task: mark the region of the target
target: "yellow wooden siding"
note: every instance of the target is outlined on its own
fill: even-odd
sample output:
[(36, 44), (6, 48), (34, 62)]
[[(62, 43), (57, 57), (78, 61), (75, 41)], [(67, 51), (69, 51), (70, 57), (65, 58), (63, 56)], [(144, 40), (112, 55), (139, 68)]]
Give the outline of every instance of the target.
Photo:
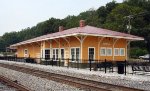
[[(103, 38), (103, 39), (98, 47), (98, 44), (102, 38), (103, 37), (99, 38), (101, 37), (87, 36), (89, 37), (86, 37), (83, 43), (82, 52), (82, 58), (84, 59), (88, 59), (88, 48), (90, 47), (94, 47), (95, 49), (95, 59), (98, 60), (113, 60), (114, 51), (113, 47), (114, 41), (117, 39), (109, 38)], [(42, 42), (29, 44), (24, 45), (20, 46), (17, 47), (18, 55), (16, 56), (20, 57), (24, 57), (24, 50), (27, 49), (28, 49), (28, 54), (29, 52), (30, 57), (35, 58), (37, 58), (37, 55), (40, 55), (41, 51), (41, 49), (48, 48), (50, 48), (50, 41), (42, 41)], [(66, 39), (69, 41), (69, 44), (64, 39), (60, 39), (52, 40), (52, 48), (64, 48), (65, 50), (65, 55), (67, 55), (66, 58), (69, 58), (70, 56), (70, 48), (72, 47), (79, 47), (81, 51), (80, 45), (81, 47), (81, 45), (78, 39), (74, 37), (70, 37)], [(114, 48), (125, 48), (125, 56), (114, 56), (114, 60), (121, 61), (126, 59), (126, 46), (127, 44), (125, 39), (118, 39), (118, 40), (114, 46)], [(101, 47), (110, 48), (112, 48), (112, 56), (101, 56), (100, 53), (100, 49)], [(60, 42), (60, 47), (59, 44), (59, 43), (55, 42), (57, 41)], [(70, 43), (70, 47), (69, 46)], [(99, 46), (99, 50), (98, 48)]]
[(88, 58), (88, 48), (90, 47), (94, 47), (95, 49), (95, 59), (99, 58), (98, 57), (98, 37), (94, 37), (90, 36), (88, 38), (87, 36), (83, 43), (82, 53), (83, 51), (82, 57), (84, 62), (84, 58), (85, 60), (85, 62)]
[(27, 44), (22, 46), (18, 46), (17, 49), (17, 56), (20, 57), (24, 57), (24, 50), (27, 49), (28, 51), (28, 55), (32, 58), (37, 58), (37, 55), (40, 55), (40, 46), (34, 43), (30, 44), (31, 45)]

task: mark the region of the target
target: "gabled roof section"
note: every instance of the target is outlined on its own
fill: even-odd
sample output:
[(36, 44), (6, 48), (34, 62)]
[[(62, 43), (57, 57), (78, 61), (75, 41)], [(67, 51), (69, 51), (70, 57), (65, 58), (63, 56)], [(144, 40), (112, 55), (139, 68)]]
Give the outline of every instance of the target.
[(11, 45), (11, 47), (16, 46), (17, 46), (29, 43), (42, 41), (45, 40), (60, 38), (70, 36), (82, 35), (95, 36), (106, 37), (121, 38), (126, 39), (131, 41), (144, 40), (144, 38), (128, 34), (114, 31), (106, 29), (99, 28), (91, 26), (88, 26), (88, 25), (84, 27), (78, 27), (69, 29), (59, 32), (49, 34), (38, 37), (31, 39), (18, 43)]

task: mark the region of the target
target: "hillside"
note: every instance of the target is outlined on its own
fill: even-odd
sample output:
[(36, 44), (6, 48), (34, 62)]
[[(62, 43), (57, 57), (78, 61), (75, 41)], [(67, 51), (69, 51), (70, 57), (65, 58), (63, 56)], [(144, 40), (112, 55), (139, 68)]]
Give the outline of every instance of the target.
[[(126, 27), (129, 21), (128, 20), (130, 19), (126, 18), (126, 16), (133, 15), (131, 21), (132, 28), (131, 30), (131, 34), (136, 35), (143, 37), (147, 37), (150, 36), (150, 1), (148, 0), (124, 0), (124, 2), (122, 3), (118, 3), (114, 1), (108, 3), (104, 6), (99, 7), (97, 10), (91, 9), (88, 10), (88, 11), (80, 13), (78, 16), (67, 16), (66, 18), (62, 19), (51, 18), (45, 21), (38, 23), (37, 25), (30, 28), (29, 27), (18, 32), (14, 32), (6, 33), (1, 37), (0, 38), (0, 51), (5, 51), (5, 47), (10, 46), (8, 45), (12, 44), (29, 39), (39, 36), (44, 35), (49, 33), (53, 33), (58, 31), (58, 28), (60, 25), (65, 27), (65, 29), (66, 29), (78, 26), (79, 23), (78, 23), (80, 19), (82, 19), (86, 20), (86, 24), (89, 25), (103, 28), (110, 29), (116, 31), (123, 32), (127, 33), (128, 31)], [(131, 49), (131, 54), (133, 57), (145, 54), (147, 53), (146, 45), (144, 41), (142, 42), (134, 42), (131, 44), (132, 50)]]

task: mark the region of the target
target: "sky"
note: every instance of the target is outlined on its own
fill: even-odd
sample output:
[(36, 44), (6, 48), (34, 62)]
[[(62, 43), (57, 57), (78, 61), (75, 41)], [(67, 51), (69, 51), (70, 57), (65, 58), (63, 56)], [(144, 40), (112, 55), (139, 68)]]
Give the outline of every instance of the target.
[[(76, 15), (80, 14), (80, 13), (88, 10), (91, 8), (97, 9), (101, 6), (103, 6), (109, 2), (113, 1), (111, 0), (0, 0), (0, 35), (1, 37), (4, 33), (14, 31), (21, 31), (21, 29), (25, 29), (25, 28), (34, 26), (38, 23), (47, 20), (52, 17), (62, 19), (68, 16), (69, 15)], [(116, 0), (116, 2), (121, 2), (124, 0)]]

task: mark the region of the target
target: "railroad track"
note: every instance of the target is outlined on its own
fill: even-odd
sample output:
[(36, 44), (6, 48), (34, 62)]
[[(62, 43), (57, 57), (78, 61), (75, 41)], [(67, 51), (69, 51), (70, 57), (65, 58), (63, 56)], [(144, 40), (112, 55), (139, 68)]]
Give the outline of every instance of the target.
[(114, 85), (106, 83), (99, 82), (85, 79), (78, 78), (64, 75), (52, 73), (39, 70), (28, 68), (18, 66), (5, 64), (0, 63), (0, 66), (6, 68), (14, 70), (25, 73), (33, 75), (38, 77), (45, 78), (49, 80), (51, 80), (61, 83), (73, 86), (82, 89), (80, 90), (93, 91), (143, 91), (138, 89), (126, 87), (122, 86)]
[(19, 84), (16, 82), (6, 78), (7, 77), (1, 76), (0, 77), (0, 82), (4, 83), (8, 86), (16, 89), (16, 91), (31, 91), (31, 90), (27, 88), (20, 84)]

